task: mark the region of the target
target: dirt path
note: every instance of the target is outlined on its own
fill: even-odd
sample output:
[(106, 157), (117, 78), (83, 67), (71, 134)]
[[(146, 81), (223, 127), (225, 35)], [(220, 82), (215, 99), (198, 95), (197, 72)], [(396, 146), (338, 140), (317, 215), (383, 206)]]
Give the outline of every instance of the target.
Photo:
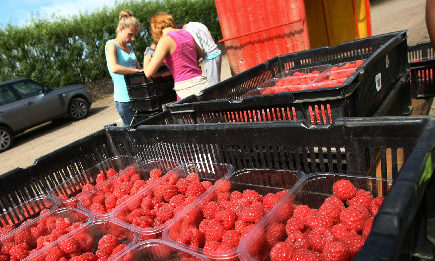
[[(37, 158), (69, 144), (74, 141), (101, 129), (105, 125), (115, 122), (119, 117), (114, 105), (112, 96), (97, 101), (92, 105), (90, 117), (77, 122), (71, 122), (67, 120), (61, 120), (53, 123), (49, 123), (29, 131), (17, 138), (15, 147), (7, 151), (0, 154), (0, 174), (4, 173), (17, 167), (25, 168), (33, 163)], [(408, 43), (411, 45), (429, 39), (427, 33), (424, 20), (424, 12), (425, 0), (386, 0), (371, 7), (371, 14), (373, 34), (385, 33), (404, 29), (408, 29)], [(231, 76), (227, 59), (224, 57), (222, 68), (222, 78), (225, 79)]]

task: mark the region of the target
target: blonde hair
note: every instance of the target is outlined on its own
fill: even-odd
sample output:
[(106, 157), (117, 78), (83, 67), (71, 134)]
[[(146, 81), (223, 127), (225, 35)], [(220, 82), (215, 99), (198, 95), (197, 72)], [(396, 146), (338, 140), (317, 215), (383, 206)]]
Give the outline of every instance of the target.
[(133, 16), (133, 14), (131, 11), (127, 10), (122, 10), (119, 14), (119, 20), (118, 25), (116, 31), (116, 33), (119, 33), (119, 29), (120, 27), (124, 29), (127, 28), (129, 28), (133, 26), (139, 28), (141, 27), (141, 25), (137, 18)]
[(163, 12), (154, 15), (150, 20), (151, 31), (152, 37), (155, 42), (158, 42), (162, 36), (163, 32), (161, 31), (166, 28), (171, 27), (175, 28), (175, 22), (174, 18), (170, 14)]

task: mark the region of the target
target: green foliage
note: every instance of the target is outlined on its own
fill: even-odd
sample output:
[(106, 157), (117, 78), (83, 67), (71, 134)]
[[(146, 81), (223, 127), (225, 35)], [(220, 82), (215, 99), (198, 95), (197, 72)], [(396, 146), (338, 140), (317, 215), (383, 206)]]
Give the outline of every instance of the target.
[(108, 72), (105, 57), (105, 44), (107, 40), (115, 38), (119, 12), (124, 9), (130, 9), (143, 25), (133, 44), (133, 49), (140, 62), (143, 58), (144, 49), (151, 43), (151, 35), (149, 31), (149, 20), (156, 12), (167, 12), (172, 14), (177, 22), (183, 22), (196, 21), (205, 23), (216, 40), (222, 38), (215, 5), (213, 0), (131, 0), (123, 2), (117, 2), (113, 8), (103, 8), (93, 13), (82, 13), (70, 18), (54, 17), (50, 20), (38, 19), (33, 18), (28, 25), (21, 27), (8, 25), (4, 28), (0, 28), (0, 80), (2, 81), (19, 77), (25, 77), (33, 79), (53, 88), (66, 85), (89, 82), (108, 76)]

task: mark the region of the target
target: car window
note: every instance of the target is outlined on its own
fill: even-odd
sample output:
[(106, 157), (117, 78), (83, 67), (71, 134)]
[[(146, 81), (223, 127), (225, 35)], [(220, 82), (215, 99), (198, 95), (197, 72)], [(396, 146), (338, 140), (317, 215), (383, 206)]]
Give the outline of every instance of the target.
[(43, 93), (43, 87), (40, 85), (36, 83), (28, 81), (25, 81), (21, 82), (14, 83), (11, 85), (15, 88), (22, 98), (26, 98), (38, 95)]
[(17, 100), (12, 91), (8, 86), (1, 86), (0, 89), (0, 106), (3, 105), (11, 103)]

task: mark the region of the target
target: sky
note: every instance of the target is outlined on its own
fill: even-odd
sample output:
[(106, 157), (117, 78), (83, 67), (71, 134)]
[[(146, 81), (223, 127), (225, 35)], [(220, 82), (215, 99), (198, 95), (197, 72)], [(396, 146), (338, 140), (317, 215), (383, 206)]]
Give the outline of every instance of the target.
[(86, 12), (91, 13), (105, 6), (109, 7), (109, 8), (114, 6), (116, 0), (18, 0), (0, 0), (0, 27), (3, 28), (8, 24), (19, 26), (22, 26), (29, 22), (32, 16), (40, 18), (49, 18), (53, 15), (66, 17)]

